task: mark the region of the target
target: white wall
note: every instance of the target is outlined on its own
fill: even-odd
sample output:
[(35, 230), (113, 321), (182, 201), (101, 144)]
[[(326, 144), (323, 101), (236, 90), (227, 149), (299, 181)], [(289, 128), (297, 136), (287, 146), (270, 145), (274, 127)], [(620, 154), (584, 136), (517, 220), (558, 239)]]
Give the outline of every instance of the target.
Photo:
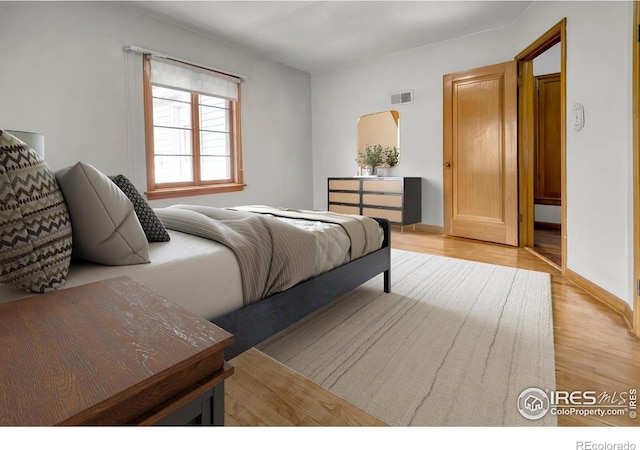
[(533, 59), (533, 75), (536, 76), (554, 73), (559, 73), (561, 70), (561, 46), (559, 42), (538, 56)]
[(585, 106), (586, 125), (580, 133), (567, 126), (567, 198), (568, 268), (631, 304), (633, 297), (632, 175), (631, 76), (632, 2), (567, 2), (542, 1), (533, 3), (512, 26), (399, 53), (312, 76), (312, 95), (314, 187), (314, 208), (327, 208), (326, 178), (354, 175), (356, 169), (353, 154), (356, 147), (356, 120), (363, 114), (390, 109), (389, 93), (409, 89), (414, 89), (415, 103), (396, 107), (400, 113), (402, 161), (388, 174), (423, 177), (423, 223), (440, 227), (443, 223), (442, 172), (442, 75), (511, 59), (566, 16), (567, 22), (567, 110), (579, 101)]
[[(355, 158), (357, 141), (356, 126), (358, 118), (362, 115), (395, 108), (400, 114), (400, 136), (401, 160), (399, 165), (385, 171), (389, 175), (422, 177), (422, 223), (438, 226), (443, 226), (442, 117), (443, 75), (472, 68), (510, 60), (514, 55), (510, 28), (503, 28), (390, 55), (340, 69), (312, 75), (313, 156), (314, 178), (314, 209), (327, 209), (327, 177), (354, 176), (357, 169)], [(412, 104), (390, 105), (390, 93), (409, 89), (414, 90), (414, 100)]]
[(535, 2), (519, 19), (514, 26), (514, 37), (518, 50), (523, 49), (563, 18), (567, 17), (567, 118), (574, 103), (581, 103), (585, 109), (585, 127), (577, 132), (568, 123), (566, 144), (567, 162), (567, 267), (632, 305), (633, 299), (632, 171), (632, 92), (631, 88), (632, 58), (632, 2)]
[[(2, 49), (0, 64), (0, 128), (36, 131), (46, 136), (46, 159), (54, 170), (82, 161), (92, 164), (107, 174), (122, 173), (134, 179), (138, 188), (144, 189), (144, 177), (131, 173), (131, 163), (128, 151), (126, 78), (124, 44), (132, 44), (248, 76), (242, 87), (243, 154), (247, 187), (243, 192), (202, 196), (154, 202), (154, 206), (177, 202), (207, 204), (218, 206), (258, 203), (307, 208), (312, 206), (311, 173), (311, 124), (310, 75), (237, 49), (231, 48), (203, 36), (140, 13), (125, 2), (0, 2), (0, 42)], [(137, 155), (144, 175), (144, 148), (133, 148)]]

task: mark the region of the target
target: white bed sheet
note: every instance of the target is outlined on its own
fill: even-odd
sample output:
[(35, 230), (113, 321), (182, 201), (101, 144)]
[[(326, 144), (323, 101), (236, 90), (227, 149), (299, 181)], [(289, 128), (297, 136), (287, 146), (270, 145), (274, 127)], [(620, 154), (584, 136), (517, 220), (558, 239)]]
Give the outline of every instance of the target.
[[(128, 276), (182, 307), (209, 320), (243, 306), (241, 278), (237, 261), (232, 251), (223, 245), (209, 240), (168, 229), (172, 241), (149, 244), (149, 255), (151, 263), (125, 266), (108, 266), (74, 261), (70, 269), (65, 287), (71, 287), (124, 275)], [(0, 284), (0, 303), (34, 295)]]

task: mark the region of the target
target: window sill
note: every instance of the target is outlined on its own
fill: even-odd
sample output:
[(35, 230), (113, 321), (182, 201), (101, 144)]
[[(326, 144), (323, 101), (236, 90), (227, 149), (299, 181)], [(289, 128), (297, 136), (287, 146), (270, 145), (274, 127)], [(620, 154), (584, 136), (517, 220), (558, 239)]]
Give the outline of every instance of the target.
[(177, 187), (158, 189), (146, 192), (147, 199), (154, 200), (202, 195), (222, 193), (242, 191), (246, 185), (245, 184), (227, 183), (223, 184), (200, 186)]

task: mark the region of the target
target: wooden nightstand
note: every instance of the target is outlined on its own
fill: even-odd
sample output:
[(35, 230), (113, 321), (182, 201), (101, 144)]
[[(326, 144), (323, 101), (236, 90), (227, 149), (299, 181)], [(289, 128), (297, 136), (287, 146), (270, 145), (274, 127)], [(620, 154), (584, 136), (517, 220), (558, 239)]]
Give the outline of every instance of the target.
[(127, 277), (113, 279), (36, 296), (0, 305), (0, 424), (13, 426), (157, 424), (162, 425), (207, 424), (224, 425), (224, 380), (233, 373), (233, 368), (224, 361), (224, 348), (233, 342), (232, 335), (202, 318), (187, 311)]

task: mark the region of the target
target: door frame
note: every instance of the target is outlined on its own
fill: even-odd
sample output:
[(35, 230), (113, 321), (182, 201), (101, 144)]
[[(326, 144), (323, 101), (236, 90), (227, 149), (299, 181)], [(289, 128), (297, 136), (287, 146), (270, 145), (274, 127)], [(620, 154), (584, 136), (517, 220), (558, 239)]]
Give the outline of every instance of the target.
[(520, 247), (534, 248), (534, 179), (535, 157), (535, 118), (534, 103), (535, 81), (533, 73), (533, 59), (558, 43), (561, 45), (560, 82), (561, 97), (560, 102), (561, 140), (560, 144), (561, 162), (561, 272), (565, 276), (566, 266), (566, 249), (567, 245), (566, 216), (567, 203), (566, 196), (566, 18), (563, 19), (527, 47), (514, 58), (518, 64), (519, 87), (518, 94), (518, 155), (519, 163)]
[(632, 102), (633, 114), (632, 118), (633, 126), (633, 215), (634, 253), (634, 275), (635, 285), (633, 291), (633, 320), (632, 329), (636, 336), (640, 337), (640, 296), (638, 291), (640, 287), (640, 239), (640, 41), (640, 1), (634, 1), (633, 20), (633, 48), (632, 71)]

